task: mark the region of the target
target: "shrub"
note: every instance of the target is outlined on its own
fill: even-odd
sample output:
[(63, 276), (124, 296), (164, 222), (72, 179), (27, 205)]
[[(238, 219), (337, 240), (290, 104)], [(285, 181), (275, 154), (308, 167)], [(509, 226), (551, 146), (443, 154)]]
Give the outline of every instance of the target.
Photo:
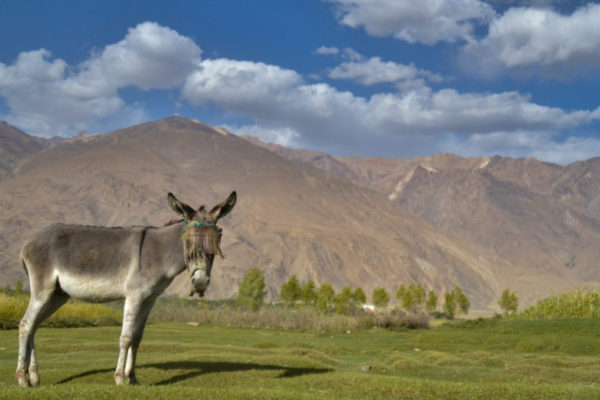
[(585, 291), (579, 290), (577, 291), (567, 292), (559, 295), (538, 301), (536, 304), (523, 311), (519, 316), (527, 318), (540, 319), (565, 318), (582, 317), (600, 317), (600, 294), (596, 291)]
[[(227, 326), (256, 329), (272, 329), (335, 333), (343, 333), (359, 329), (369, 329), (375, 327), (394, 329), (399, 328), (427, 328), (429, 323), (428, 317), (424, 315), (395, 315), (388, 313), (370, 313), (353, 316), (334, 314), (324, 315), (314, 308), (290, 308), (279, 305), (266, 304), (257, 311), (236, 307), (228, 303), (191, 300), (196, 302), (196, 307), (182, 307), (189, 309), (190, 313), (182, 314), (178, 311), (180, 307), (169, 301), (164, 302), (160, 298), (156, 307), (162, 311), (151, 315), (151, 321), (188, 322), (195, 322), (199, 324), (212, 324), (220, 326)], [(170, 307), (175, 312), (168, 312)]]

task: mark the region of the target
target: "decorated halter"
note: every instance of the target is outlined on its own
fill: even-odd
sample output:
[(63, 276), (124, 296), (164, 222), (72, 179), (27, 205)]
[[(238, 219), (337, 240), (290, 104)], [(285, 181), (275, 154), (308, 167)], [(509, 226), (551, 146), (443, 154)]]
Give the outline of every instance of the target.
[[(182, 237), (184, 244), (184, 252), (186, 264), (190, 277), (198, 270), (203, 270), (210, 275), (210, 270), (208, 266), (201, 262), (202, 258), (202, 253), (209, 254), (217, 254), (224, 258), (224, 256), (219, 247), (222, 231), (223, 230), (214, 223), (208, 222), (203, 222), (187, 221), (182, 233)], [(193, 261), (193, 265), (189, 266), (191, 261)]]

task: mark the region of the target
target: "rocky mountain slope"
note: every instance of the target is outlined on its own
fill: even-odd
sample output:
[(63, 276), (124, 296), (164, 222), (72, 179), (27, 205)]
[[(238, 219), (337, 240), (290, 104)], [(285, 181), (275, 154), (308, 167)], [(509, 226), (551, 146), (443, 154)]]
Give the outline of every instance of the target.
[(50, 145), (49, 141), (45, 139), (31, 136), (0, 120), (0, 181), (11, 176), (14, 169), (17, 168), (19, 161), (28, 156), (37, 153)]
[(435, 226), (478, 244), (497, 256), (518, 268), (520, 275), (511, 286), (522, 287), (525, 295), (534, 297), (557, 290), (551, 281), (561, 280), (568, 281), (575, 286), (584, 286), (600, 280), (600, 270), (597, 263), (600, 256), (600, 157), (563, 166), (546, 163), (533, 159), (513, 159), (501, 157), (487, 157), (465, 158), (450, 154), (441, 154), (422, 158), (406, 159), (359, 158), (334, 157), (326, 154), (289, 149), (247, 138), (254, 143), (262, 146), (286, 158), (306, 163), (343, 176), (357, 184), (374, 189), (412, 213), (426, 220)]
[[(545, 271), (526, 271), (523, 281), (515, 281), (524, 271), (470, 240), (440, 229), (407, 211), (397, 202), (389, 201), (387, 194), (351, 183), (348, 179), (307, 164), (288, 160), (248, 141), (193, 120), (173, 117), (102, 135), (88, 136), (57, 145), (21, 158), (19, 170), (13, 170), (14, 176), (0, 181), (0, 273), (4, 282), (11, 283), (25, 276), (17, 264), (18, 251), (25, 238), (52, 222), (100, 225), (161, 225), (174, 216), (167, 206), (166, 195), (170, 190), (185, 202), (211, 206), (235, 189), (238, 193), (238, 203), (232, 214), (222, 221), (224, 260), (217, 260), (207, 295), (211, 298), (228, 298), (235, 295), (238, 283), (248, 268), (259, 267), (265, 270), (270, 299), (274, 297), (282, 282), (296, 273), (301, 281), (312, 279), (318, 284), (328, 280), (338, 289), (348, 284), (362, 287), (368, 295), (374, 286), (385, 286), (392, 294), (401, 283), (419, 282), (440, 292), (459, 286), (463, 288), (477, 309), (493, 309), (500, 293), (507, 285), (527, 292), (532, 282), (545, 279), (544, 292), (577, 284), (577, 275), (551, 276)], [(187, 276), (183, 273), (170, 288), (170, 292), (185, 293), (188, 287)], [(532, 298), (540, 294), (533, 291), (522, 297)]]

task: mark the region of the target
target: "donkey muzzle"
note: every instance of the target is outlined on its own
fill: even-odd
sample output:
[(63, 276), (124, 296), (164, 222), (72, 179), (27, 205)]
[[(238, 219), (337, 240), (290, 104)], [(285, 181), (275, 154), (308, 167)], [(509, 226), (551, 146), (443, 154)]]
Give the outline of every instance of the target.
[(194, 295), (193, 294), (194, 291), (199, 294), (200, 297), (203, 297), (206, 290), (210, 282), (210, 277), (205, 270), (197, 269), (191, 277), (191, 281), (193, 290), (190, 294)]

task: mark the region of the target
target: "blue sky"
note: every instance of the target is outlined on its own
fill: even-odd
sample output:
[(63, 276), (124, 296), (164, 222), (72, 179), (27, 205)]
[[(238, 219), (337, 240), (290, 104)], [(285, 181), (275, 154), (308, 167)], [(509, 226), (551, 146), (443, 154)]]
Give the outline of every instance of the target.
[(409, 157), (451, 152), (466, 156), (501, 155), (515, 157), (531, 157), (564, 164), (600, 155), (600, 3), (582, 1), (514, 0), (319, 0), (145, 1), (9, 1), (0, 2), (0, 118), (28, 133), (44, 136), (71, 136), (83, 130), (96, 134), (177, 114), (284, 145), (343, 155)]

